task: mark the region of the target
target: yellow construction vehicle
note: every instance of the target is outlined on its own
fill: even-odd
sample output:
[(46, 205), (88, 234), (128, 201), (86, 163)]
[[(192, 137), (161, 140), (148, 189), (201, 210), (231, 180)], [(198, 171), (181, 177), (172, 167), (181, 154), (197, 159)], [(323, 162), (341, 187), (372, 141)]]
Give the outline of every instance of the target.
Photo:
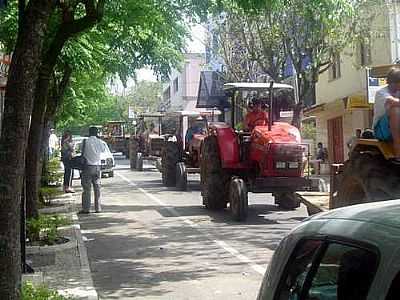
[[(313, 214), (325, 210), (362, 203), (394, 199), (400, 199), (400, 167), (396, 164), (392, 163), (391, 159), (395, 158), (392, 143), (384, 142), (372, 138), (361, 138), (354, 141), (349, 151), (349, 159), (342, 164), (335, 164), (331, 166), (331, 182), (329, 197), (327, 193), (306, 193), (299, 195), (302, 199), (302, 202), (307, 206), (309, 214)], [(369, 69), (369, 76), (375, 78), (386, 78), (390, 68), (400, 65), (381, 65)]]
[[(333, 208), (362, 203), (400, 198), (400, 167), (392, 163), (391, 160), (394, 156), (393, 146), (391, 143), (383, 142), (373, 138), (369, 139), (362, 138), (356, 140), (351, 147), (349, 154), (349, 158), (344, 164), (337, 174), (333, 174), (338, 177), (332, 181), (337, 183), (332, 187), (330, 206)], [(374, 67), (370, 70), (370, 76), (376, 78), (385, 78), (389, 71), (394, 65), (382, 65)]]

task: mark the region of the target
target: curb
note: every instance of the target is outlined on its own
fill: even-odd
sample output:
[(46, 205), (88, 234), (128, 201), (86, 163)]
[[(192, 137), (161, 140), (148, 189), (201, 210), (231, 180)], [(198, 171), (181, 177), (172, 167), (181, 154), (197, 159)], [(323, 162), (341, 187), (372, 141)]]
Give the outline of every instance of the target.
[(76, 234), (77, 242), (78, 249), (81, 268), (81, 274), (84, 279), (85, 287), (83, 292), (82, 290), (82, 296), (86, 295), (88, 300), (98, 300), (99, 298), (96, 290), (95, 290), (91, 273), (86, 247), (84, 243), (82, 235), (78, 217), (76, 213), (73, 213), (72, 218), (74, 224), (73, 226)]

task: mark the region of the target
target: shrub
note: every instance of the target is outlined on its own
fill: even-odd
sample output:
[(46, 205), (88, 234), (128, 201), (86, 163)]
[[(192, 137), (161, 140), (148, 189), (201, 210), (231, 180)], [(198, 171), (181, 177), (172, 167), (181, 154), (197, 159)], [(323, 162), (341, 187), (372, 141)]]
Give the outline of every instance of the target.
[(46, 168), (46, 172), (43, 175), (42, 181), (52, 185), (57, 185), (61, 184), (63, 176), (63, 173), (59, 171), (61, 171), (61, 163), (59, 157), (55, 157), (48, 160)]
[(65, 217), (57, 215), (39, 215), (39, 218), (31, 218), (27, 220), (26, 230), (27, 236), (31, 244), (48, 245), (53, 245), (62, 237), (59, 235), (58, 228), (61, 226), (69, 225), (72, 222)]
[(63, 296), (61, 295), (56, 291), (50, 289), (45, 286), (41, 286), (35, 287), (29, 282), (27, 282), (23, 284), (22, 289), (22, 300), (73, 300), (72, 298)]

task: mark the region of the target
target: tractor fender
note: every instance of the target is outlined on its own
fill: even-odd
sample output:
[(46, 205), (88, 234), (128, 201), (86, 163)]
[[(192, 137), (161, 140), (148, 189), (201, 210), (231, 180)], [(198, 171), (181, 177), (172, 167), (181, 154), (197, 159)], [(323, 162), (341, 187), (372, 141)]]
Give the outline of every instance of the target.
[(238, 141), (237, 136), (234, 131), (229, 125), (222, 123), (213, 124), (211, 129), (211, 133), (217, 136), (218, 143), (220, 154), (221, 162), (223, 167), (225, 166), (239, 163), (240, 159), (240, 154)]

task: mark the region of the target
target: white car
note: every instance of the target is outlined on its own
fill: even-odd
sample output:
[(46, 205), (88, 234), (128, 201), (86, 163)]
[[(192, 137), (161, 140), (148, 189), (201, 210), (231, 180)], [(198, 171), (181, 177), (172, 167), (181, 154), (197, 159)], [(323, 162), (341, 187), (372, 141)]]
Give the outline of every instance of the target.
[[(100, 155), (101, 161), (101, 176), (104, 177), (104, 175), (108, 175), (108, 177), (113, 177), (114, 175), (115, 160), (113, 155), (107, 146), (105, 151)], [(80, 137), (73, 139), (75, 150), (76, 153), (80, 153), (83, 140), (87, 139), (86, 138)]]
[(257, 300), (296, 300), (294, 299), (321, 300), (389, 300), (400, 299), (400, 200), (388, 201), (370, 203), (341, 208), (317, 215), (308, 219), (296, 228), (282, 240), (275, 252), (263, 280)]

